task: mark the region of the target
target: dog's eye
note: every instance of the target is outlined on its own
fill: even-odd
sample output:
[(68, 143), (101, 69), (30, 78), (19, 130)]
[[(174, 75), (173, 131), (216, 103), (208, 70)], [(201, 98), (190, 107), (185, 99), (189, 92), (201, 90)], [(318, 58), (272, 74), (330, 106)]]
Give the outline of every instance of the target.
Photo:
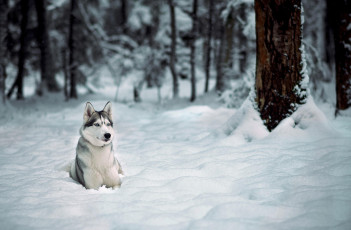
[(101, 125), (99, 123), (95, 123), (94, 126), (99, 127)]
[(105, 124), (108, 126), (111, 126), (111, 124), (109, 123)]

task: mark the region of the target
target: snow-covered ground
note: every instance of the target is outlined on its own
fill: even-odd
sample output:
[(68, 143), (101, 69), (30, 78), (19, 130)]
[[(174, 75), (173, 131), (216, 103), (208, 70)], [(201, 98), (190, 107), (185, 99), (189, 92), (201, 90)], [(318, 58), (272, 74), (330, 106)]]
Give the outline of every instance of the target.
[[(116, 154), (126, 174), (121, 188), (116, 190), (101, 188), (97, 190), (87, 190), (72, 180), (66, 170), (75, 155), (75, 147), (79, 137), (78, 131), (82, 122), (84, 103), (88, 97), (66, 103), (58, 96), (52, 95), (45, 99), (28, 99), (22, 102), (14, 102), (6, 108), (0, 107), (0, 229), (270, 229), (351, 229), (351, 116), (332, 117), (332, 107), (326, 104), (319, 105), (325, 114), (320, 113), (311, 100), (293, 116), (284, 121), (274, 132), (268, 134), (247, 100), (239, 110), (188, 104), (185, 108), (169, 105), (180, 101), (168, 101), (162, 107), (145, 102), (139, 105), (113, 103), (115, 127), (118, 134), (114, 142)], [(96, 96), (90, 99), (96, 109), (102, 109), (107, 99)]]

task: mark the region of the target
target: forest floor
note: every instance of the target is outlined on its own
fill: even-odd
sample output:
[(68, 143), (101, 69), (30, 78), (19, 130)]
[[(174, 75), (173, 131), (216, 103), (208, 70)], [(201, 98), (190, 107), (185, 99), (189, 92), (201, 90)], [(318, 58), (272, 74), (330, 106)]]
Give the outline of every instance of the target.
[[(0, 114), (0, 215), (1, 229), (270, 229), (351, 229), (351, 117), (347, 115), (334, 118), (332, 106), (325, 104), (318, 104), (328, 119), (311, 127), (302, 123), (291, 126), (288, 121), (275, 132), (251, 136), (245, 134), (252, 133), (257, 128), (254, 120), (245, 121), (245, 111), (240, 119), (247, 125), (236, 124), (243, 129), (228, 136), (222, 132), (226, 125), (240, 121), (234, 115), (243, 110), (222, 108), (217, 104), (214, 95), (200, 99), (195, 106), (182, 99), (165, 102), (163, 106), (146, 102), (139, 104), (113, 103), (116, 137), (114, 141), (115, 153), (125, 172), (121, 188), (114, 190), (103, 187), (98, 190), (87, 190), (68, 176), (67, 168), (75, 156), (75, 149), (79, 136), (85, 102), (89, 99), (97, 110), (102, 109), (107, 100), (101, 96), (85, 96), (76, 101), (64, 102), (60, 96), (52, 95), (44, 99), (33, 98), (20, 102), (13, 102)], [(298, 120), (314, 119), (309, 112), (302, 112)]]

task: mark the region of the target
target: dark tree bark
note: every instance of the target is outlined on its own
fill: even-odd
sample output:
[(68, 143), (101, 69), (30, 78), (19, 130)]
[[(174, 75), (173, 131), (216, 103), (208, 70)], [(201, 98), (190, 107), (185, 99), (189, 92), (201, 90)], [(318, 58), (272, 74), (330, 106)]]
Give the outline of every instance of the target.
[(257, 51), (256, 74), (256, 100), (261, 117), (267, 127), (271, 132), (283, 119), (291, 115), (296, 109), (299, 104), (304, 104), (306, 97), (306, 89), (301, 86), (301, 81), (303, 80), (302, 65), (301, 42), (302, 38), (301, 15), (301, 0), (279, 0), (274, 1), (268, 0), (255, 0), (256, 24)]
[(191, 51), (190, 55), (191, 75), (191, 95), (190, 100), (191, 102), (195, 101), (196, 97), (196, 84), (195, 65), (195, 55), (196, 49), (195, 44), (197, 36), (197, 14), (198, 2), (197, 0), (193, 0), (193, 4), (192, 21), (192, 35), (190, 47)]
[(6, 0), (0, 0), (0, 88), (1, 92), (0, 92), (2, 99), (2, 100), (5, 105), (6, 99), (5, 93), (6, 85), (5, 86), (6, 74), (7, 58), (6, 54), (7, 52), (6, 46), (7, 48), (6, 40), (6, 36), (8, 32), (7, 27), (7, 23), (8, 5), (8, 1)]
[[(248, 40), (244, 35), (243, 30), (243, 26), (239, 25), (238, 24), (236, 31), (239, 43), (240, 49), (238, 46), (240, 59), (239, 63), (240, 69), (240, 74), (244, 74), (247, 69), (247, 56), (249, 48), (248, 45)], [(245, 12), (246, 7), (248, 7), (248, 5), (246, 4), (241, 4), (239, 10), (239, 14), (241, 19), (243, 19), (246, 17)]]
[(43, 95), (44, 88), (47, 88), (49, 92), (55, 92), (59, 91), (59, 88), (52, 70), (52, 59), (50, 47), (50, 42), (49, 38), (47, 25), (46, 8), (46, 0), (35, 0), (35, 5), (37, 14), (38, 24), (38, 42), (41, 56), (40, 61), (41, 79), (41, 83), (39, 88), (37, 92), (39, 95)]
[(128, 32), (127, 29), (128, 14), (127, 13), (127, 0), (121, 0), (121, 3), (120, 12), (122, 32), (125, 34)]
[(68, 84), (69, 78), (69, 72), (67, 66), (67, 52), (66, 48), (62, 48), (61, 52), (62, 56), (62, 67), (64, 75), (64, 87), (63, 87), (65, 99), (68, 100), (69, 98)]
[[(234, 22), (235, 24), (233, 12), (231, 11), (228, 16), (226, 20), (225, 27), (225, 35), (226, 45), (224, 61), (224, 66), (226, 70), (231, 69), (233, 65), (233, 47), (234, 29)], [(226, 73), (225, 76), (226, 79), (228, 77)]]
[(173, 81), (173, 97), (176, 98), (179, 96), (179, 86), (178, 79), (175, 66), (176, 58), (176, 22), (175, 13), (174, 4), (173, 0), (168, 0), (169, 8), (170, 8), (171, 34), (171, 44), (170, 63), (170, 67), (172, 75)]
[(334, 33), (334, 28), (336, 28), (335, 24), (338, 16), (337, 16), (339, 12), (336, 11), (336, 7), (337, 1), (331, 0), (326, 0), (326, 4), (327, 4), (326, 8), (325, 27), (325, 31), (326, 51), (326, 61), (329, 65), (329, 66), (331, 70), (334, 65), (335, 61), (335, 52)]
[(233, 49), (234, 27), (234, 19), (233, 14), (234, 13), (230, 12), (226, 19), (225, 24), (221, 25), (220, 34), (221, 39), (220, 44), (218, 56), (217, 71), (216, 87), (216, 91), (220, 93), (224, 92), (225, 90), (229, 88), (229, 84), (228, 83), (229, 81), (228, 70), (232, 68), (233, 62)]
[(212, 31), (212, 27), (213, 13), (214, 9), (213, 2), (215, 0), (209, 0), (209, 7), (208, 5), (209, 11), (208, 21), (207, 40), (206, 55), (205, 72), (206, 76), (205, 85), (205, 93), (208, 92), (209, 88), (210, 71), (211, 61), (211, 49)]
[(134, 102), (138, 103), (142, 101), (141, 97), (140, 93), (141, 95), (141, 91), (144, 83), (144, 80), (143, 80), (141, 81), (140, 81), (133, 86), (133, 90)]
[(220, 24), (220, 40), (219, 49), (217, 53), (217, 58), (216, 69), (217, 73), (216, 80), (216, 91), (220, 93), (221, 93), (227, 88), (226, 83), (225, 77), (223, 73), (223, 55), (225, 43), (225, 32), (224, 25)]
[(335, 51), (336, 77), (336, 114), (338, 110), (345, 110), (351, 106), (351, 30), (350, 26), (351, 22), (351, 1), (339, 1), (335, 1), (336, 6), (337, 14), (334, 31)]
[(76, 48), (74, 36), (75, 30), (76, 19), (75, 15), (77, 7), (77, 5), (76, 0), (71, 0), (70, 16), (69, 29), (69, 39), (68, 43), (69, 51), (69, 64), (70, 84), (70, 93), (69, 97), (72, 98), (76, 98), (78, 97), (77, 93), (76, 84), (77, 68), (77, 64), (75, 55), (75, 48)]
[(27, 37), (28, 12), (29, 8), (29, 0), (21, 0), (20, 5), (21, 3), (21, 13), (22, 17), (21, 22), (20, 49), (19, 54), (18, 69), (17, 76), (15, 81), (7, 95), (9, 99), (16, 87), (17, 89), (17, 99), (19, 100), (24, 99), (23, 92), (23, 85), (24, 69), (26, 57), (27, 41), (26, 37)]

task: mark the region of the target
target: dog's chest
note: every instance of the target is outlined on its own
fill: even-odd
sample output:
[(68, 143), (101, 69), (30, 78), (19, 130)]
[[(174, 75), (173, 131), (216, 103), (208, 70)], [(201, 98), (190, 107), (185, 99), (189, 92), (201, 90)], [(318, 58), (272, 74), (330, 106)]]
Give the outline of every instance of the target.
[(108, 149), (95, 151), (92, 154), (92, 166), (97, 169), (101, 169), (105, 170), (113, 166), (114, 162), (114, 156), (112, 151), (110, 148), (106, 148)]
[(93, 148), (89, 148), (89, 152), (85, 154), (82, 160), (85, 161), (88, 166), (89, 167), (98, 171), (101, 173), (103, 173), (110, 169), (110, 168), (114, 166), (114, 157), (112, 149), (112, 147), (103, 147), (105, 148), (97, 147), (91, 147)]

